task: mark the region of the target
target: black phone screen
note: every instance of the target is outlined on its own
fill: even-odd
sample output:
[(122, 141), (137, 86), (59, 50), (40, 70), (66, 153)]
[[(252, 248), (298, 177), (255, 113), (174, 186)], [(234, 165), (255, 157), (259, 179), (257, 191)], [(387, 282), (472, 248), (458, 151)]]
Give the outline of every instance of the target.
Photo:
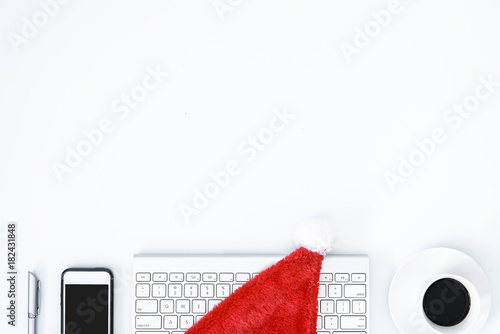
[(65, 308), (64, 325), (66, 334), (108, 334), (109, 312), (108, 313), (109, 289), (108, 285), (87, 284), (83, 285), (79, 284), (67, 284), (65, 287)]

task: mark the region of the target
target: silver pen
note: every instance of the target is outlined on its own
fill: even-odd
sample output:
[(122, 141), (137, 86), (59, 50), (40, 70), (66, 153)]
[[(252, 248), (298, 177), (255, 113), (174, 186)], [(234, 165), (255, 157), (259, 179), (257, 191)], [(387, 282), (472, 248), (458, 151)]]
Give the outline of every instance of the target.
[(36, 276), (32, 272), (28, 272), (28, 334), (36, 334), (36, 318), (40, 312), (40, 282)]

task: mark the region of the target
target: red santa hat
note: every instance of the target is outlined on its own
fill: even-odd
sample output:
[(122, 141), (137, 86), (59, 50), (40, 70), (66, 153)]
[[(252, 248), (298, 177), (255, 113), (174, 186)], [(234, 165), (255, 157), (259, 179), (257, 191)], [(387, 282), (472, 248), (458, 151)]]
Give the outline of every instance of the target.
[(188, 330), (185, 334), (316, 334), (319, 280), (324, 255), (330, 250), (332, 238), (330, 224), (322, 219), (316, 219), (300, 226), (297, 230), (295, 240), (299, 248), (269, 268), (263, 271), (234, 292)]

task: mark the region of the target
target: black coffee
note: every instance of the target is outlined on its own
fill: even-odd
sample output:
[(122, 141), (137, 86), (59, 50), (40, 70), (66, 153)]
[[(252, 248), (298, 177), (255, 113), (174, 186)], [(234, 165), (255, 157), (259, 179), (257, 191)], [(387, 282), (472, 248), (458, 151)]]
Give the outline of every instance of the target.
[(427, 290), (423, 299), (423, 306), (426, 316), (434, 323), (440, 326), (444, 326), (448, 327), (457, 325), (465, 319), (470, 309), (470, 297), (469, 293), (463, 284), (456, 280), (449, 278), (443, 278), (433, 283)]

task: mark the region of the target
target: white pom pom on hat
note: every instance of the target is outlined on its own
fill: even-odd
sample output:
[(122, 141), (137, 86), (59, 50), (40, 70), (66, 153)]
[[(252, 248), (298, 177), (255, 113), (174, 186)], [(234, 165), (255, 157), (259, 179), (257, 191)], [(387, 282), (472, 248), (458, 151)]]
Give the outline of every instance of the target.
[(297, 247), (303, 247), (311, 251), (324, 255), (331, 250), (333, 239), (333, 232), (331, 224), (329, 221), (323, 218), (314, 218), (299, 224), (295, 232), (294, 241)]

